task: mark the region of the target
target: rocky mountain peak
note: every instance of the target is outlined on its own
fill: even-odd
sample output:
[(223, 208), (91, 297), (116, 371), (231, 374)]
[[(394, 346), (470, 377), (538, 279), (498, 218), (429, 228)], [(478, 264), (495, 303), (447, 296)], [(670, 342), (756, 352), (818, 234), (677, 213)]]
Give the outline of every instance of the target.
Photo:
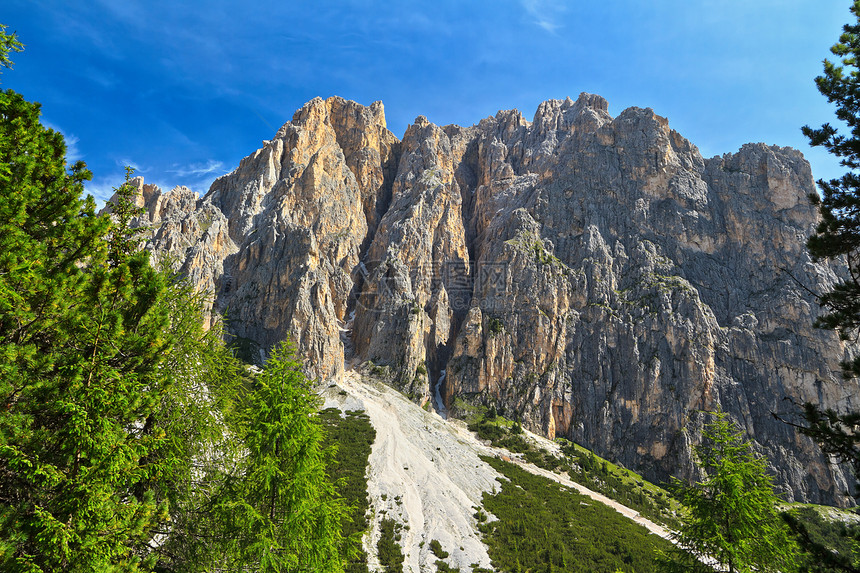
[(400, 140), (387, 130), (382, 103), (365, 106), (339, 98), (313, 99), (231, 173), (215, 181), (205, 198), (192, 200), (185, 191), (163, 194), (138, 183), (152, 229), (151, 250), (172, 255), (199, 286), (213, 293), (212, 320), (226, 313), (230, 331), (263, 352), (289, 335), (313, 376), (336, 377), (351, 363), (370, 368), (417, 403), (457, 413), (475, 406), (490, 406), (548, 437), (565, 436), (659, 481), (671, 475), (694, 476), (691, 448), (702, 430), (699, 410), (720, 407), (745, 428), (791, 498), (846, 503), (847, 474), (827, 462), (813, 443), (770, 415), (790, 409), (785, 398), (840, 409), (851, 405), (852, 388), (839, 377), (839, 362), (848, 350), (833, 333), (811, 328), (819, 307), (806, 289), (825, 290), (842, 269), (810, 261), (803, 244), (818, 219), (806, 197), (815, 190), (809, 166), (798, 151), (760, 144), (745, 145), (738, 152), (708, 159), (651, 109), (629, 108), (612, 118), (602, 97), (583, 93), (577, 98), (542, 102), (530, 123), (516, 110), (502, 111), (470, 127), (438, 126), (419, 115)]
[(575, 102), (569, 97), (564, 100), (548, 100), (539, 105), (533, 120), (534, 127), (539, 134), (554, 130), (569, 131), (578, 127), (587, 130), (597, 130), (612, 119), (608, 112), (608, 102), (600, 96), (582, 92)]

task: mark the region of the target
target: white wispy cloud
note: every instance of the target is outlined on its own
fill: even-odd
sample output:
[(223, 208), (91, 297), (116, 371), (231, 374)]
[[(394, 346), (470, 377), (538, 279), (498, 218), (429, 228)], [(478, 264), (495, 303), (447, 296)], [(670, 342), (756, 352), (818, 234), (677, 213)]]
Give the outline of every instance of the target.
[(174, 165), (173, 169), (166, 171), (175, 174), (181, 177), (199, 177), (210, 174), (224, 172), (223, 162), (211, 159), (203, 163), (192, 163), (184, 166)]
[(76, 136), (72, 134), (64, 135), (67, 148), (66, 158), (69, 163), (73, 163), (84, 158), (78, 146), (80, 139)]
[(110, 14), (116, 19), (121, 22), (136, 24), (146, 21), (148, 15), (146, 11), (146, 2), (140, 2), (124, 0), (118, 2), (114, 0), (97, 0), (96, 4), (100, 5), (102, 11)]
[(566, 10), (566, 6), (562, 0), (519, 0), (526, 11), (533, 19), (534, 23), (550, 33), (554, 33), (563, 26), (558, 22), (560, 14)]
[(136, 162), (127, 157), (123, 157), (115, 160), (116, 165), (121, 168), (130, 167), (134, 170), (135, 174), (143, 174), (147, 173), (148, 169), (142, 167)]

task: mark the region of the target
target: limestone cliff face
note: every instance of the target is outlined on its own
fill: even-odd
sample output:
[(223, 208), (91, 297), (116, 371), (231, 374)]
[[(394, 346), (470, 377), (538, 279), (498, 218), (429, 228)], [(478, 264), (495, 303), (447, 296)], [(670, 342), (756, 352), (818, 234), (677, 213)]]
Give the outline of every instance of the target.
[(469, 128), (436, 126), (419, 116), (400, 142), (386, 128), (381, 103), (366, 107), (337, 98), (311, 101), (232, 173), (217, 180), (200, 201), (181, 188), (165, 195), (139, 182), (155, 253), (170, 253), (199, 286), (214, 293), (213, 320), (227, 311), (230, 332), (255, 341), (264, 350), (289, 335), (315, 376), (326, 377), (342, 372), (345, 357), (387, 370), (390, 383), (423, 404), (437, 388), (454, 415), (462, 402), (490, 405), (545, 435), (567, 437), (658, 480), (695, 474), (690, 447), (700, 438), (702, 411), (720, 407), (746, 429), (790, 495), (799, 500), (845, 502), (846, 475), (826, 463), (813, 443), (770, 415), (794, 410), (787, 398), (838, 408), (852, 407), (853, 386), (840, 378), (838, 362), (847, 352), (834, 334), (812, 328), (818, 305), (803, 287), (826, 289), (840, 269), (811, 262), (803, 246), (818, 217), (806, 198), (814, 189), (809, 166), (798, 151), (758, 144), (709, 160), (650, 109), (629, 108), (613, 119), (601, 97), (583, 93), (577, 100), (544, 102), (530, 123), (517, 111), (504, 111)]
[(384, 109), (380, 103), (367, 107), (338, 98), (316, 99), (303, 106), (263, 147), (244, 159), (235, 171), (215, 181), (205, 198), (193, 209), (165, 210), (171, 199), (155, 202), (147, 199), (147, 185), (141, 189), (154, 230), (150, 248), (157, 253), (178, 256), (178, 265), (193, 278), (199, 287), (212, 293), (214, 315), (226, 317), (229, 332), (254, 342), (264, 351), (289, 336), (312, 375), (324, 378), (342, 371), (345, 356), (340, 336), (354, 282), (350, 275), (356, 269), (363, 244), (387, 207), (400, 143), (385, 127)]
[[(797, 499), (827, 499), (845, 492), (842, 475), (833, 474), (811, 444), (769, 414), (793, 409), (786, 397), (846, 406), (851, 394), (836, 372), (844, 350), (835, 335), (810, 328), (818, 308), (795, 280), (818, 289), (833, 281), (832, 269), (811, 263), (803, 245), (817, 218), (806, 196), (814, 190), (809, 166), (795, 150), (748, 144), (736, 154), (707, 160), (650, 110), (629, 109), (611, 120), (601, 99), (584, 98), (547, 107), (530, 126), (519, 126), (508, 137), (500, 127), (512, 122), (500, 115), (482, 138), (502, 148), (495, 156), (505, 158), (509, 179), (491, 181), (475, 189), (475, 213), (481, 246), (476, 263), (477, 277), (469, 314), (460, 331), (448, 369), (446, 395), (499, 406), (549, 435), (565, 436), (638, 469), (653, 479), (681, 469), (691, 472), (690, 443), (697, 440), (701, 422), (695, 411), (721, 408), (731, 413), (770, 459), (781, 481)], [(520, 152), (528, 140), (532, 149), (553, 150), (548, 157)]]
[(456, 127), (443, 129), (420, 117), (407, 131), (401, 146), (402, 155), (393, 188), (391, 205), (382, 219), (361, 268), (364, 280), (359, 283), (354, 326), (355, 351), (361, 358), (392, 366), (395, 370), (394, 385), (422, 403), (430, 398), (430, 374), (437, 372), (448, 356), (445, 350), (452, 340), (458, 320), (449, 293), (466, 285), (472, 272), (464, 223), (463, 194), (469, 189), (456, 178), (456, 167), (463, 163), (475, 130)]

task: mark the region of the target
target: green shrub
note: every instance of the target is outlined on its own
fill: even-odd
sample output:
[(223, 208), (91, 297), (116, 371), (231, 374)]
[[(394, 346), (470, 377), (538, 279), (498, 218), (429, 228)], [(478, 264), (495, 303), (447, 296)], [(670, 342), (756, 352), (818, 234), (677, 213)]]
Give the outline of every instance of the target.
[(488, 322), (488, 327), (490, 332), (492, 336), (498, 335), (504, 331), (504, 324), (502, 320), (495, 317), (491, 317)]
[(384, 573), (403, 573), (403, 565), (405, 558), (400, 546), (395, 540), (402, 526), (389, 518), (384, 518), (380, 524), (381, 532), (381, 536), (377, 543), (377, 549), (380, 566), (382, 565)]
[(800, 571), (813, 571), (823, 573), (842, 571), (855, 571), (860, 569), (857, 540), (860, 536), (860, 523), (848, 523), (838, 520), (833, 521), (824, 519), (814, 507), (806, 505), (792, 508), (782, 514), (804, 552), (800, 561)]
[(469, 430), (477, 433), (478, 437), (485, 440), (490, 440), (495, 447), (497, 440), (500, 440), (507, 435), (506, 429), (497, 423), (492, 422), (484, 418), (468, 426)]
[(443, 559), (449, 556), (449, 552), (443, 550), (439, 541), (433, 538), (430, 543), (430, 549), (433, 554), (439, 559)]
[(514, 453), (524, 454), (525, 461), (551, 471), (566, 471), (570, 479), (631, 508), (655, 522), (674, 527), (677, 521), (674, 509), (678, 507), (677, 502), (670, 501), (663, 491), (629, 470), (618, 467), (567, 440), (561, 439), (562, 458), (557, 457), (545, 450), (537, 447), (525, 439), (521, 425), (517, 422), (512, 423), (498, 416), (491, 418), (493, 407), (481, 417), (467, 426), (483, 440), (489, 440), (494, 447), (504, 448)]

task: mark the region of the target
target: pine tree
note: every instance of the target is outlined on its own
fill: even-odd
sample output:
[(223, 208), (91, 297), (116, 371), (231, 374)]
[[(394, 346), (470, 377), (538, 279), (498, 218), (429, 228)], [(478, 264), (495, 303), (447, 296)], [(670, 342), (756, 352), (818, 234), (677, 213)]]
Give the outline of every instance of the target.
[[(321, 448), (322, 430), (315, 418), (316, 402), (310, 386), (286, 350), (277, 351), (258, 383), (251, 381), (222, 342), (219, 329), (202, 329), (202, 294), (165, 269), (153, 270), (134, 223), (139, 213), (129, 171), (110, 208), (111, 217), (96, 215), (93, 198), (82, 199), (84, 181), (91, 177), (82, 162), (67, 166), (63, 136), (39, 124), (39, 106), (8, 90), (0, 93), (0, 571), (35, 573), (53, 571), (75, 572), (204, 571), (221, 562), (236, 570), (337, 573), (343, 568), (341, 524), (347, 512), (324, 472), (328, 453)], [(0, 64), (9, 67), (8, 54), (21, 46), (0, 27)]]
[(0, 24), (0, 67), (3, 67), (11, 69), (13, 67), (13, 63), (9, 57), (10, 52), (19, 52), (23, 50), (23, 46), (20, 41), (18, 41), (16, 34), (7, 34), (6, 32), (7, 26)]
[(156, 571), (172, 571), (186, 573), (210, 571), (219, 558), (218, 545), (214, 540), (216, 526), (210, 516), (216, 493), (234, 467), (239, 451), (236, 437), (227, 423), (242, 397), (249, 375), (223, 342), (223, 333), (219, 323), (206, 330), (203, 326), (202, 311), (207, 295), (196, 290), (187, 278), (173, 273), (165, 262), (158, 270), (169, 278), (167, 294), (159, 303), (165, 306), (169, 317), (169, 336), (173, 343), (166, 351), (159, 370), (169, 388), (146, 422), (150, 433), (163, 432), (164, 438), (161, 447), (150, 455), (148, 463), (161, 465), (162, 472), (138, 486), (152, 491), (157, 502), (167, 504), (169, 520), (159, 522), (137, 550), (140, 555), (152, 555), (156, 560)]
[(111, 260), (107, 256), (125, 231), (95, 214), (93, 198), (82, 199), (82, 183), (91, 176), (82, 162), (67, 167), (63, 136), (39, 124), (39, 107), (9, 89), (0, 94), (0, 568), (4, 571), (135, 571), (147, 564), (133, 549), (165, 513), (148, 489), (139, 486), (163, 472), (163, 464), (146, 461), (163, 443), (163, 432), (150, 432), (145, 424), (166, 390), (158, 375), (164, 349), (169, 347), (166, 311), (157, 305), (167, 289), (164, 278), (151, 269), (144, 251)]
[(687, 511), (676, 537), (677, 548), (662, 564), (664, 570), (709, 573), (718, 565), (720, 570), (732, 573), (773, 572), (787, 573), (797, 570), (796, 557), (798, 549), (778, 511), (779, 499), (773, 491), (771, 479), (767, 474), (765, 460), (754, 455), (749, 444), (724, 414), (717, 412), (713, 421), (705, 427), (702, 444), (695, 449), (699, 464), (706, 476), (704, 480), (688, 485), (677, 481), (678, 496)]
[(246, 451), (238, 472), (227, 481), (217, 509), (222, 521), (226, 568), (230, 571), (244, 571), (249, 566), (262, 573), (340, 573), (346, 564), (341, 551), (344, 540), (340, 524), (347, 518), (347, 508), (338, 497), (326, 474), (326, 463), (330, 456), (321, 446), (324, 437), (322, 426), (316, 418), (318, 399), (289, 346), (285, 343), (273, 351), (262, 374), (258, 378), (240, 416)]
[[(854, 1), (850, 10), (856, 21), (845, 25), (839, 40), (830, 50), (839, 62), (824, 60), (824, 74), (815, 79), (818, 89), (836, 108), (836, 117), (848, 127), (847, 134), (826, 123), (816, 130), (805, 125), (803, 132), (814, 146), (821, 146), (841, 159), (841, 165), (849, 170), (838, 179), (816, 181), (822, 195), (811, 195), (812, 202), (818, 204), (822, 219), (807, 246), (814, 259), (843, 259), (848, 265), (849, 272), (846, 278), (834, 286), (832, 290), (819, 296), (819, 302), (827, 312), (815, 322), (819, 327), (836, 330), (844, 341), (856, 339), (860, 325), (860, 171), (860, 117), (857, 103), (860, 98), (860, 1)], [(806, 404), (803, 411), (808, 426), (801, 430), (816, 440), (826, 453), (834, 455), (841, 461), (851, 463), (856, 475), (860, 476), (860, 412), (837, 413), (831, 410), (823, 411), (814, 404)], [(848, 378), (860, 376), (860, 355), (843, 363), (843, 373)]]
[[(142, 560), (130, 550), (135, 541), (144, 538), (163, 510), (141, 484), (156, 477), (163, 468), (146, 460), (162, 444), (163, 433), (149, 431), (146, 422), (166, 390), (158, 376), (158, 366), (169, 341), (164, 337), (167, 315), (154, 304), (165, 294), (165, 281), (151, 270), (144, 252), (108, 265), (106, 244), (92, 240), (112, 228), (94, 215), (88, 201), (83, 212), (64, 215), (52, 207), (76, 205), (67, 185), (54, 196), (44, 194), (18, 211), (28, 214), (21, 226), (5, 218), (0, 221), (0, 234), (17, 241), (4, 255), (3, 286), (15, 303), (0, 310), (0, 336), (3, 340), (3, 409), (0, 419), (0, 530), (3, 570), (40, 571), (88, 571), (102, 568), (115, 571), (136, 571)], [(25, 185), (3, 185), (2, 198), (19, 195)], [(41, 225), (31, 215), (45, 212)], [(24, 101), (4, 93), (19, 104)]]
[[(816, 130), (805, 125), (803, 131), (813, 146), (821, 146), (841, 159), (841, 164), (850, 170), (838, 179), (817, 181), (822, 196), (813, 195), (811, 199), (820, 206), (822, 220), (808, 243), (809, 252), (817, 259), (845, 256), (852, 272), (849, 278), (836, 285), (834, 289), (820, 297), (820, 302), (829, 312), (819, 320), (819, 326), (838, 330), (848, 338), (860, 325), (860, 276), (857, 272), (860, 261), (857, 257), (860, 244), (860, 175), (856, 172), (860, 165), (860, 119), (857, 115), (857, 101), (860, 96), (860, 81), (858, 59), (860, 55), (860, 1), (855, 1), (850, 10), (858, 23), (845, 25), (838, 42), (831, 48), (831, 52), (840, 59), (841, 66), (828, 60), (824, 60), (824, 75), (816, 78), (817, 87), (830, 103), (836, 104), (836, 117), (848, 126), (851, 135), (840, 134), (835, 127), (825, 124)], [(846, 372), (855, 375), (860, 375), (860, 356), (853, 361), (845, 364)]]

